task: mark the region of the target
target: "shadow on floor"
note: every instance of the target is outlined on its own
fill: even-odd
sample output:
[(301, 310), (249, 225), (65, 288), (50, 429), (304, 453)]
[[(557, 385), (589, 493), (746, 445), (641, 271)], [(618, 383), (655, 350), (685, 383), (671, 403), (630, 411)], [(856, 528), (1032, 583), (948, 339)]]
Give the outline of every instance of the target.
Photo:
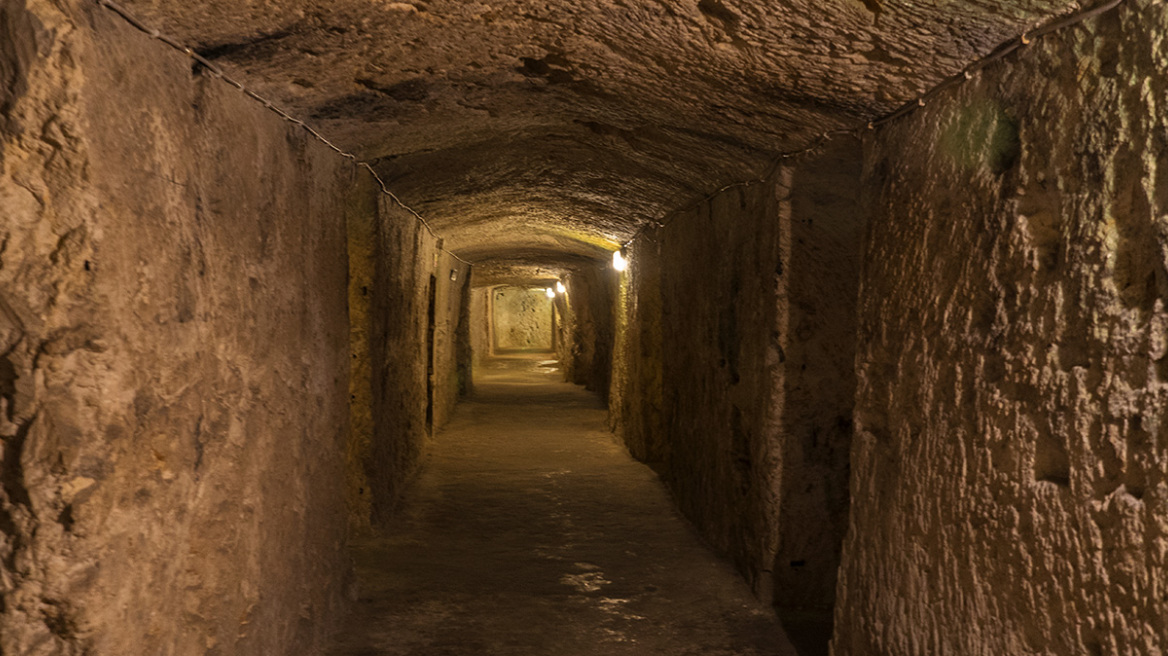
[(776, 612), (787, 635), (800, 656), (829, 656), (829, 644), (833, 631), (833, 619), (831, 611), (820, 611), (776, 608)]

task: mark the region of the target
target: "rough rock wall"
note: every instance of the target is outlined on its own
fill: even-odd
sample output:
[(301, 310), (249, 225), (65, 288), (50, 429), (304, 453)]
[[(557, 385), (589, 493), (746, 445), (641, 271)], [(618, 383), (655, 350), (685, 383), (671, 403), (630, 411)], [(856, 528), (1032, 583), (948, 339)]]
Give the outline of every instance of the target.
[(566, 380), (570, 380), (567, 370), (571, 359), (571, 351), (573, 340), (570, 301), (567, 293), (558, 293), (553, 302), (553, 342), (555, 354), (561, 370)]
[(668, 460), (670, 443), (663, 425), (664, 396), (662, 333), (664, 328), (663, 303), (661, 292), (661, 243), (659, 231), (652, 231), (629, 246), (627, 253), (629, 262), (627, 270), (621, 274), (614, 310), (615, 333), (609, 421), (613, 429), (634, 457), (663, 471)]
[(572, 288), (565, 283), (567, 291), (557, 297), (554, 304), (556, 315), (556, 330), (555, 351), (564, 380), (568, 382), (576, 382), (577, 350), (576, 312), (575, 307), (577, 302), (573, 295)]
[[(428, 437), (457, 402), (457, 367), (455, 342), (461, 302), (460, 287), (469, 276), (469, 270), (441, 250), (441, 244), (411, 215), (387, 197), (381, 197), (377, 236), (370, 352), (371, 357), (374, 434), (366, 464), (366, 476), (372, 491), (372, 523), (385, 526), (391, 520), (403, 489), (416, 471)], [(450, 281), (450, 270), (456, 271), (456, 281)]]
[(596, 392), (607, 401), (612, 370), (612, 353), (615, 336), (614, 313), (613, 305), (619, 278), (609, 267), (602, 265), (591, 267), (581, 267), (565, 276), (568, 304), (561, 318), (570, 326), (571, 346), (568, 361), (562, 363), (567, 381), (583, 385), (587, 389)]
[[(623, 335), (618, 339), (613, 408), (618, 434), (630, 441), (630, 452), (664, 456), (662, 473), (680, 508), (716, 550), (729, 555), (762, 594), (776, 551), (782, 449), (779, 437), (779, 410), (772, 402), (779, 361), (778, 269), (780, 265), (779, 198), (774, 184), (727, 191), (694, 209), (680, 212), (667, 227), (636, 240), (629, 252), (632, 266), (622, 277)], [(653, 427), (637, 415), (655, 403), (661, 403), (660, 424)], [(658, 431), (656, 436), (643, 435), (644, 427)], [(653, 389), (659, 375), (660, 390)]]
[(489, 315), (491, 287), (476, 287), (471, 290), (470, 321), (470, 339), (472, 355), (473, 367), (478, 367), (486, 357), (490, 357), (492, 339), (490, 335), (491, 329)]
[(471, 309), (473, 295), (471, 270), (469, 266), (459, 277), (460, 284), (458, 288), (459, 304), (454, 336), (454, 364), (458, 398), (465, 397), (473, 392), (473, 363)]
[(630, 264), (617, 299), (617, 336), (611, 404), (613, 426), (634, 456), (656, 465), (682, 509), (714, 547), (732, 558), (760, 595), (785, 608), (812, 611), (830, 619), (839, 551), (846, 525), (848, 462), (854, 377), (854, 315), (859, 244), (865, 217), (858, 205), (859, 145), (851, 141), (780, 170), (767, 183), (732, 189), (672, 218), (666, 227), (645, 233), (629, 249)]
[(437, 429), (445, 424), (458, 401), (468, 389), (469, 360), (465, 345), (469, 341), (468, 326), (462, 317), (470, 310), (464, 304), (464, 296), (468, 293), (470, 278), (470, 267), (456, 259), (450, 253), (440, 252), (438, 256), (436, 283), (433, 346), (433, 368), (430, 382), (433, 392), (432, 428)]
[(855, 390), (855, 343), (860, 251), (868, 215), (860, 205), (861, 149), (857, 140), (841, 140), (814, 157), (806, 158), (788, 171), (790, 190), (781, 205), (785, 290), (779, 297), (779, 316), (786, 319), (779, 329), (781, 349), (780, 362), (781, 403), (782, 470), (778, 552), (774, 564), (774, 602), (783, 610), (813, 612), (826, 623), (831, 620), (841, 548), (848, 527), (850, 462)]
[(543, 289), (513, 286), (500, 286), (491, 291), (491, 316), (494, 352), (519, 351), (551, 351), (553, 346), (553, 327), (552, 302), (546, 295)]
[(366, 475), (371, 488), (372, 522), (384, 526), (392, 519), (404, 486), (414, 472), (421, 456), (427, 434), (426, 417), (429, 405), (428, 367), (426, 363), (430, 274), (433, 268), (433, 240), (411, 216), (384, 198), (380, 203), (372, 317), (370, 354), (371, 358), (374, 434), (366, 466)]
[(366, 470), (366, 466), (374, 436), (375, 419), (373, 414), (372, 361), (370, 338), (372, 327), (372, 304), (376, 291), (374, 283), (377, 253), (377, 228), (379, 217), (377, 198), (378, 192), (371, 176), (362, 176), (368, 183), (368, 191), (357, 195), (363, 202), (362, 210), (347, 213), (347, 231), (349, 278), (348, 294), (350, 330), (349, 390), (350, 398), (350, 427), (346, 450), (346, 472), (350, 535), (367, 534), (371, 530), (372, 508), (372, 493)]
[(857, 433), (853, 451), (853, 507), (841, 576), (834, 651), (835, 655), (989, 654), (1115, 655), (1156, 654), (1168, 649), (1168, 561), (1168, 110), (1168, 4), (1133, 0), (1105, 17), (1037, 42), (940, 101), (880, 132), (871, 142), (865, 169), (874, 216), (865, 255), (859, 315)]
[(345, 210), (354, 204), (355, 169), (222, 83), (192, 73), (190, 62), (86, 3), (69, 16), (55, 3), (33, 0), (0, 6), (0, 59), (5, 83), (0, 161), (0, 593), (0, 652), (7, 654), (255, 654), (311, 653), (339, 606), (346, 563), (342, 542), (345, 530), (344, 445), (348, 422)]

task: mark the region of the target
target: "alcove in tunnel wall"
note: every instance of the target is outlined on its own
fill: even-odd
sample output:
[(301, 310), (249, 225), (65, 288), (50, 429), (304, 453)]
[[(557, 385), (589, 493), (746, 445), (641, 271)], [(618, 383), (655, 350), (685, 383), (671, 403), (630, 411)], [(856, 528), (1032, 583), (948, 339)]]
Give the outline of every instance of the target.
[(127, 26), (95, 4), (27, 1), (0, 7), (0, 68), (20, 82), (5, 88), (0, 158), (0, 438), (0, 652), (8, 654), (311, 654), (341, 606), (347, 562), (343, 549), (346, 517), (344, 455), (349, 416), (346, 220), (371, 211), (371, 187), (355, 167), (221, 82), (192, 74), (189, 60)]
[(835, 655), (1002, 654), (1102, 655), (1155, 654), (1168, 649), (1165, 603), (1168, 530), (1168, 166), (1168, 10), (1162, 3), (1132, 0), (1106, 16), (1040, 40), (915, 114), (882, 130), (866, 144), (865, 187), (874, 216), (865, 251), (859, 310), (857, 436), (853, 451), (853, 504), (841, 575), (834, 650)]
[(866, 215), (859, 205), (860, 144), (849, 140), (784, 167), (764, 183), (734, 188), (671, 218), (666, 228), (648, 231), (629, 247), (630, 265), (617, 298), (612, 424), (635, 457), (656, 465), (681, 508), (714, 547), (732, 558), (762, 598), (772, 598), (779, 607), (830, 623), (839, 555), (847, 518), (848, 453), (854, 388), (854, 322), (859, 246)]

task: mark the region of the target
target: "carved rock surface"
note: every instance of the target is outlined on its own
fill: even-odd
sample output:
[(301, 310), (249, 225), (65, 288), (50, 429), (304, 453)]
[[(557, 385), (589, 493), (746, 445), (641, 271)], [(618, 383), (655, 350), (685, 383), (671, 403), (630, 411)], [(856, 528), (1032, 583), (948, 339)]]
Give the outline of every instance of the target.
[(841, 544), (847, 527), (852, 404), (854, 397), (855, 299), (865, 212), (858, 204), (861, 154), (859, 140), (841, 141), (828, 151), (790, 162), (764, 183), (729, 189), (633, 243), (618, 297), (610, 416), (616, 432), (636, 458), (652, 463), (668, 484), (679, 507), (713, 548), (732, 559), (760, 598), (772, 600), (786, 623), (817, 624), (821, 634), (830, 623)]
[(345, 213), (354, 205), (355, 167), (230, 89), (190, 75), (189, 62), (92, 6), (67, 14), (57, 4), (29, 0), (0, 7), (0, 69), (18, 82), (4, 100), (0, 163), (0, 600), (0, 652), (13, 655), (152, 654), (188, 655), (310, 653), (341, 608), (347, 568), (343, 455), (348, 424)]
[(592, 255), (626, 240), (639, 225), (700, 198), (723, 184), (760, 175), (774, 153), (801, 148), (826, 129), (852, 126), (894, 108), (1040, 20), (1079, 6), (1065, 0), (781, 0), (574, 0), (570, 2), (433, 0), (277, 0), (259, 3), (234, 0), (125, 0), (125, 5), (152, 25), (193, 47), (361, 157), (375, 161), (395, 191), (434, 222), (454, 249), (469, 259), (571, 252)]
[(1099, 20), (1046, 39), (874, 138), (867, 149), (866, 179), (873, 215), (860, 293), (851, 525), (841, 568), (835, 655), (881, 654), (1161, 654), (1168, 646), (1164, 591), (1168, 537), (1168, 123), (1168, 6), (1141, 0)]

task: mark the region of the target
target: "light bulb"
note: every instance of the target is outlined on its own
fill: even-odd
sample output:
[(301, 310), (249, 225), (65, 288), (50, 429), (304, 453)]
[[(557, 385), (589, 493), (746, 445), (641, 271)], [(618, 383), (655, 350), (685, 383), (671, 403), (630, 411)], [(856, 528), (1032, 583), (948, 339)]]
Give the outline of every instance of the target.
[(546, 294), (548, 298), (553, 298), (557, 295), (556, 294), (555, 290), (550, 287), (546, 289)]
[(557, 293), (565, 293), (566, 289), (564, 285), (561, 281), (557, 281), (556, 285), (556, 289)]
[(613, 268), (617, 271), (624, 271), (628, 265), (628, 260), (622, 255), (621, 251), (613, 251)]

